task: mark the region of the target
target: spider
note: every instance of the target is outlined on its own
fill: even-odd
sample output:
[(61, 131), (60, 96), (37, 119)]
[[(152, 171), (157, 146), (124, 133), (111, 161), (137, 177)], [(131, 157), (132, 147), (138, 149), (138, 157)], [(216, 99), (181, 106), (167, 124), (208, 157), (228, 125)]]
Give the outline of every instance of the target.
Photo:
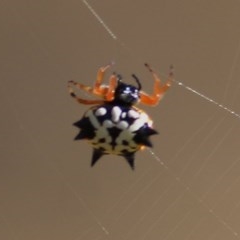
[[(138, 150), (142, 150), (146, 147), (152, 147), (152, 142), (148, 139), (152, 135), (157, 134), (157, 131), (152, 128), (153, 122), (149, 116), (142, 110), (135, 106), (138, 102), (146, 105), (153, 106), (157, 105), (165, 93), (171, 85), (173, 75), (172, 66), (170, 69), (168, 78), (165, 84), (162, 84), (160, 79), (149, 65), (145, 62), (145, 66), (153, 76), (154, 82), (152, 94), (148, 94), (143, 91), (140, 81), (136, 75), (132, 74), (137, 86), (123, 82), (121, 75), (113, 73), (110, 77), (108, 86), (103, 83), (105, 72), (110, 68), (112, 64), (102, 67), (98, 71), (96, 81), (92, 87), (70, 80), (68, 83), (68, 89), (70, 94), (78, 103), (88, 105), (95, 105), (88, 109), (81, 119), (73, 124), (75, 126), (81, 130), (75, 138), (75, 140), (85, 139), (92, 145), (93, 149), (91, 164), (92, 167), (103, 155), (110, 154), (118, 155), (124, 157), (132, 169), (134, 169), (134, 160), (135, 154)], [(84, 99), (76, 95), (72, 87), (73, 86), (88, 93), (99, 97), (99, 99)]]

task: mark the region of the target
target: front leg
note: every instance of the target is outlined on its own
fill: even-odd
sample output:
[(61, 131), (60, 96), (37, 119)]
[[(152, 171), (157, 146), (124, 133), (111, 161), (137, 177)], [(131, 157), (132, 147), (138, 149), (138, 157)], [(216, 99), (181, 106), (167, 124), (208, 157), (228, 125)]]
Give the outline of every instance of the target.
[(160, 79), (150, 66), (147, 64), (145, 64), (145, 65), (149, 71), (150, 71), (154, 79), (154, 83), (153, 92), (151, 95), (144, 93), (146, 92), (141, 92), (140, 95), (140, 102), (147, 105), (151, 105), (153, 106), (157, 105), (171, 85), (173, 77), (173, 66), (170, 67), (170, 70), (168, 78), (166, 83), (164, 84), (162, 84)]
[(107, 70), (108, 69), (114, 64), (112, 63), (108, 64), (107, 66), (99, 68), (97, 75), (96, 82), (95, 80), (94, 86), (92, 90), (93, 92), (94, 93), (98, 95), (105, 96), (108, 90), (108, 86), (102, 84), (104, 77), (105, 73)]
[(101, 100), (90, 100), (81, 98), (76, 95), (72, 87), (72, 85), (82, 90), (84, 90), (90, 93), (92, 93), (92, 88), (79, 83), (77, 83), (71, 80), (71, 81), (68, 82), (68, 89), (70, 96), (74, 98), (78, 103), (83, 104), (88, 104), (86, 105), (93, 104), (101, 104), (105, 101)]

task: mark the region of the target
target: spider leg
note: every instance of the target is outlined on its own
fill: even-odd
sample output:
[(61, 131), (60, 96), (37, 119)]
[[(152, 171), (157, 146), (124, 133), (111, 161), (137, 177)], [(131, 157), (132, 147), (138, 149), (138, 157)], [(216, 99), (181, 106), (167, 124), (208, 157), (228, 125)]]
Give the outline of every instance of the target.
[(109, 85), (107, 90), (105, 96), (106, 101), (110, 101), (113, 100), (115, 92), (115, 90), (117, 86), (117, 81), (118, 83), (117, 76), (114, 74), (112, 74), (109, 81)]
[(93, 94), (93, 88), (89, 86), (87, 86), (83, 84), (76, 82), (72, 80), (71, 80), (69, 81), (68, 82), (68, 89), (72, 88), (71, 85), (81, 90), (83, 90), (89, 93)]
[(165, 93), (171, 85), (172, 80), (173, 76), (173, 68), (171, 65), (169, 75), (166, 83), (164, 84), (162, 84), (160, 79), (150, 66), (146, 63), (145, 65), (146, 67), (152, 75), (154, 79), (153, 93), (150, 95), (143, 92), (140, 93), (140, 102), (147, 105), (153, 105), (151, 106), (157, 105), (164, 95)]
[(74, 91), (71, 85), (72, 85), (82, 90), (84, 90), (90, 93), (92, 93), (92, 88), (76, 82), (71, 80), (71, 81), (68, 82), (68, 89), (70, 96), (74, 98), (78, 103), (85, 104), (101, 104), (105, 101), (101, 100), (93, 100), (83, 99), (77, 96)]
[[(107, 69), (112, 66), (112, 63), (104, 67), (102, 67), (98, 70), (96, 82), (95, 82), (93, 87), (87, 86), (83, 84), (75, 82), (76, 81), (70, 80), (68, 83), (68, 90), (71, 96), (78, 102), (82, 104), (101, 104), (106, 100), (107, 101), (111, 101), (114, 97), (115, 87), (116, 89), (117, 83), (117, 78), (115, 74), (112, 74), (109, 81), (109, 86), (105, 85), (102, 85), (102, 80), (103, 82), (104, 75)], [(72, 87), (73, 86), (81, 90), (83, 90), (89, 93), (90, 94), (96, 95), (104, 99), (104, 100), (90, 100), (81, 98), (76, 95)]]
[(68, 88), (72, 85), (81, 90), (83, 90), (91, 94), (94, 94), (103, 97), (106, 93), (108, 87), (106, 86), (101, 86), (103, 81), (104, 75), (106, 71), (111, 65), (110, 63), (109, 65), (108, 65), (104, 67), (99, 68), (97, 75), (96, 82), (95, 82), (93, 87), (87, 86), (83, 84), (75, 82), (76, 81), (70, 80), (68, 83)]
[(90, 92), (99, 96), (103, 97), (106, 101), (110, 101), (113, 100), (114, 96), (115, 89), (117, 85), (117, 77), (115, 73), (112, 74), (109, 81), (109, 85), (104, 85), (102, 84), (106, 70), (112, 66), (114, 64), (112, 63), (111, 63), (106, 66), (99, 69), (97, 74), (97, 78), (93, 88), (91, 88)]
[(107, 66), (99, 68), (97, 75), (96, 81), (93, 88), (97, 93), (98, 91), (101, 92), (101, 87), (104, 77), (106, 70), (112, 66), (112, 64), (108, 64)]

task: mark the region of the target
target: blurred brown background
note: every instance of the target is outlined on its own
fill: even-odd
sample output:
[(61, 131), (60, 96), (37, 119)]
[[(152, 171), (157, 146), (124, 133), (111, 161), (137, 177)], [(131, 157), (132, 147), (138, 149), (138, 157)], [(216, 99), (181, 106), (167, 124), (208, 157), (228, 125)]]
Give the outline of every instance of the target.
[(108, 155), (100, 160), (94, 168), (90, 168), (91, 147), (84, 142), (73, 142), (77, 130), (71, 124), (80, 118), (88, 106), (76, 104), (70, 97), (66, 89), (66, 82), (71, 79), (92, 86), (98, 68), (113, 60), (117, 64), (112, 68), (131, 81), (130, 73), (135, 73), (141, 80), (145, 90), (150, 92), (153, 82), (152, 77), (143, 66), (143, 62), (149, 62), (162, 78), (166, 79), (170, 63), (175, 65), (175, 79), (240, 114), (240, 0), (194, 0), (174, 1), (158, 0), (147, 1), (105, 0), (88, 2), (118, 38), (114, 40), (81, 0), (60, 1), (54, 0), (31, 1), (1, 0), (0, 5), (1, 52), (0, 77), (1, 118), (0, 124), (0, 239), (5, 240), (100, 240), (146, 240), (223, 240), (240, 239), (240, 159), (239, 136), (240, 118), (175, 82), (163, 101), (155, 108), (143, 108), (155, 119), (155, 127), (161, 134), (152, 138), (154, 145), (154, 156), (147, 150), (136, 154), (136, 171), (132, 171), (122, 158)]

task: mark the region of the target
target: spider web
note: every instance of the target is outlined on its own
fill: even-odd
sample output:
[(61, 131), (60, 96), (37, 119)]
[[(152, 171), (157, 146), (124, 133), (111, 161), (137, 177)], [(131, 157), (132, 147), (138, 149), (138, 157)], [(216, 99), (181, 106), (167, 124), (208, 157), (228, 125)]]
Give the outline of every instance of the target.
[[(240, 197), (238, 192), (240, 179), (239, 174), (240, 162), (237, 142), (239, 134), (239, 113), (228, 106), (236, 110), (239, 106), (237, 102), (240, 84), (233, 81), (237, 78), (240, 48), (240, 42), (238, 37), (234, 54), (232, 54), (229, 72), (221, 89), (222, 95), (222, 103), (197, 90), (188, 83), (176, 80), (171, 93), (167, 94), (161, 107), (162, 112), (164, 107), (173, 109), (184, 106), (189, 110), (183, 113), (198, 112), (201, 108), (206, 109), (205, 116), (200, 123), (191, 115), (198, 124), (188, 127), (192, 130), (187, 132), (186, 125), (179, 124), (184, 118), (174, 119), (173, 131), (167, 124), (158, 146), (141, 154), (148, 159), (144, 165), (138, 160), (136, 173), (129, 172), (123, 176), (123, 169), (116, 170), (117, 162), (113, 162), (103, 177), (99, 175), (110, 161), (88, 171), (86, 175), (79, 169), (74, 169), (64, 164), (71, 164), (72, 159), (79, 154), (79, 145), (71, 156), (60, 151), (63, 156), (52, 151), (54, 140), (63, 136), (57, 133), (61, 127), (66, 126), (71, 118), (63, 118), (63, 124), (58, 123), (52, 110), (53, 105), (58, 112), (64, 111), (54, 102), (51, 107), (40, 108), (41, 123), (45, 128), (43, 137), (35, 128), (36, 122), (31, 123), (25, 116), (31, 117), (32, 106), (23, 107), (18, 104), (17, 97), (9, 96), (10, 90), (16, 85), (21, 91), (14, 93), (27, 99), (32, 97), (34, 104), (39, 104), (34, 95), (40, 96), (45, 88), (35, 89), (34, 84), (41, 80), (37, 78), (30, 87), (30, 92), (24, 90), (18, 82), (13, 85), (6, 80), (2, 81), (1, 93), (3, 106), (7, 106), (5, 114), (11, 116), (1, 126), (14, 126), (14, 131), (19, 133), (15, 141), (7, 135), (13, 132), (3, 128), (2, 135), (5, 139), (1, 141), (2, 150), (2, 169), (9, 170), (1, 174), (3, 180), (1, 186), (3, 197), (1, 201), (1, 237), (5, 239), (86, 239), (208, 239), (239, 239), (239, 211)], [(144, 62), (143, 57), (121, 40), (111, 29), (97, 10), (98, 3), (91, 4), (84, 0), (80, 3), (94, 15), (96, 24), (100, 24), (99, 32), (106, 33), (116, 45), (116, 54), (125, 54), (140, 62)], [(18, 9), (11, 9), (7, 2), (2, 2), (2, 10), (7, 10), (16, 18), (10, 23), (15, 26), (28, 26), (30, 37), (43, 52), (44, 58), (38, 60), (52, 58), (55, 54), (49, 49), (47, 44), (28, 21), (29, 17)], [(180, 101), (171, 105), (170, 100), (174, 93), (193, 101), (192, 105)], [(162, 130), (171, 114), (167, 111), (161, 114), (163, 124), (158, 127)], [(7, 146), (18, 146), (20, 141), (24, 141), (27, 147), (15, 148), (13, 152), (3, 149)], [(179, 128), (185, 128), (186, 138), (180, 138), (174, 135)], [(174, 148), (163, 153), (165, 138), (169, 145), (173, 141)], [(53, 78), (60, 77), (59, 64), (49, 66), (44, 65), (49, 71), (53, 66), (58, 75)], [(33, 76), (26, 74), (16, 67), (15, 70), (24, 75), (21, 83)], [(13, 159), (31, 159), (24, 162), (25, 166), (14, 161)], [(46, 91), (46, 100), (51, 101), (51, 94)], [(95, 184), (98, 188), (88, 190), (87, 185), (93, 188)], [(240, 7), (238, 3), (232, 3), (236, 9)], [(60, 86), (55, 90), (63, 94)], [(91, 16), (82, 10), (90, 21)], [(48, 86), (54, 90), (55, 83)], [(176, 143), (175, 138), (184, 140)], [(125, 7), (133, 7), (125, 2)], [(58, 159), (68, 159), (67, 163)], [(10, 69), (6, 64), (3, 70)], [(65, 133), (64, 138), (72, 137)], [(158, 121), (159, 114), (153, 118)], [(81, 167), (87, 169), (87, 163)], [(54, 9), (53, 5), (50, 4), (50, 9)], [(80, 180), (85, 184), (79, 185)], [(31, 182), (39, 187), (32, 186)], [(11, 74), (5, 74), (10, 78)], [(45, 137), (47, 130), (49, 135)], [(169, 137), (163, 135), (169, 133)], [(63, 83), (67, 80), (62, 78)], [(109, 181), (114, 182), (113, 186)]]

